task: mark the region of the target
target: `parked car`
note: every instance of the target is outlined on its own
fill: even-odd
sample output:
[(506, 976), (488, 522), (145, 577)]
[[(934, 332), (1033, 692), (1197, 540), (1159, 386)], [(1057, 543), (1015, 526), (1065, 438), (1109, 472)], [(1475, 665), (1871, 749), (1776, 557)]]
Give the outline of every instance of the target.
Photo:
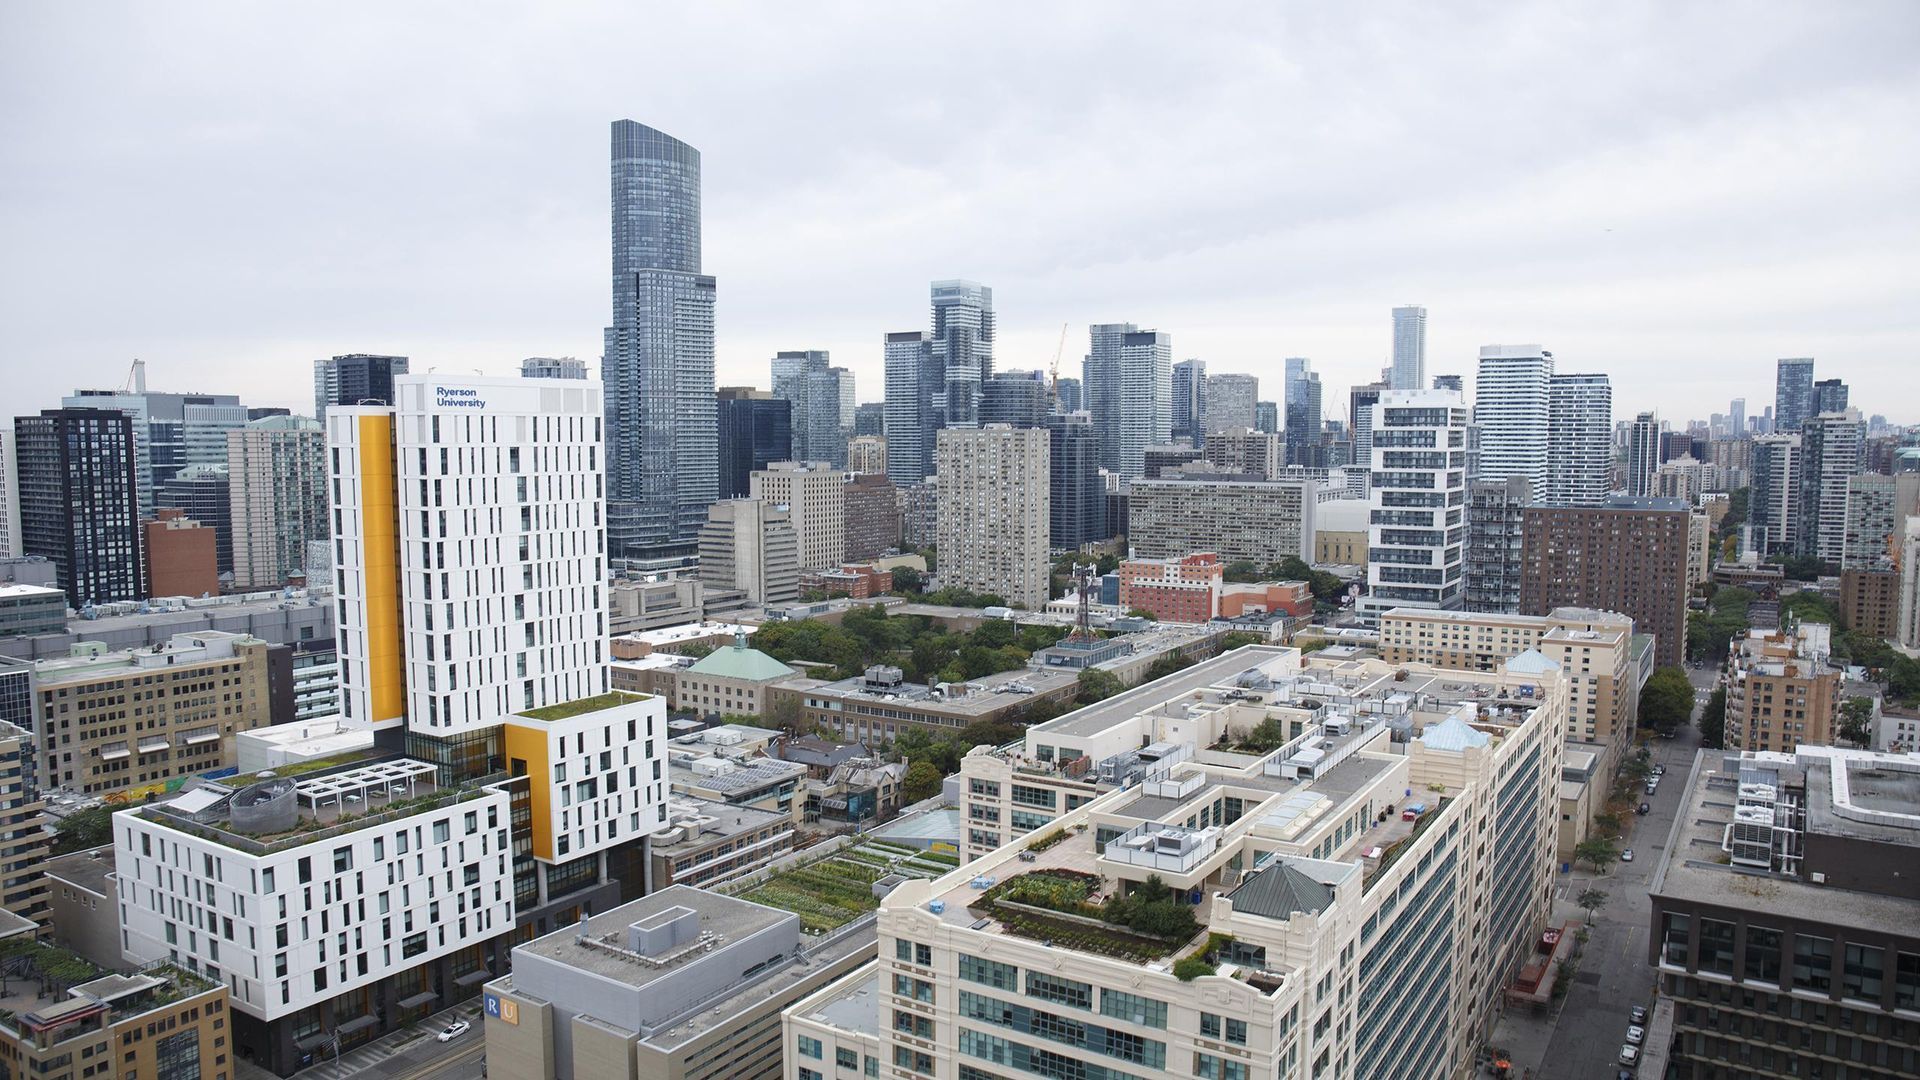
[(1650, 804), (1646, 802), (1641, 802), (1637, 808), (1637, 812), (1642, 815), (1650, 814)]
[(1645, 1036), (1645, 1032), (1644, 1028), (1638, 1025), (1632, 1025), (1627, 1029), (1626, 1038), (1628, 1043), (1635, 1046), (1641, 1046), (1644, 1042)]
[(1622, 851), (1620, 857), (1620, 861), (1625, 862), (1631, 862), (1635, 860), (1632, 848), (1627, 848)]
[(455, 1020), (436, 1035), (439, 1042), (449, 1042), (470, 1030), (471, 1024), (465, 1020)]
[(1630, 1066), (1637, 1066), (1640, 1051), (1632, 1045), (1623, 1045), (1618, 1058), (1619, 1064)]
[(1633, 1025), (1645, 1025), (1649, 1017), (1649, 1010), (1644, 1006), (1637, 1005), (1632, 1007), (1630, 1014), (1630, 1020)]
[(1662, 764), (1655, 764), (1652, 770), (1654, 776), (1659, 777), (1664, 776), (1666, 772), (1666, 767)]

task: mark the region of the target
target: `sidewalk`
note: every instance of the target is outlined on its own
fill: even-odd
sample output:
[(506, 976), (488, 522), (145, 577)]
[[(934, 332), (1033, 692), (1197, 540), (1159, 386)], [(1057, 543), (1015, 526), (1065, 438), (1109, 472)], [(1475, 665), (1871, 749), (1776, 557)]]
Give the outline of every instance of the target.
[[(466, 1019), (473, 1028), (445, 1049), (451, 1053), (470, 1043), (484, 1038), (481, 1001), (477, 998), (440, 1012), (344, 1054), (337, 1063), (330, 1056), (296, 1073), (301, 1080), (340, 1080), (363, 1075), (388, 1076), (393, 1070), (385, 1065), (398, 1054), (422, 1049), (422, 1040), (435, 1048), (434, 1035), (455, 1019)], [(234, 1080), (277, 1080), (274, 1073), (252, 1062), (235, 1060)], [(413, 1062), (416, 1066), (432, 1055), (420, 1055), (421, 1061)]]
[[(1556, 998), (1548, 1012), (1538, 1014), (1514, 1009), (1505, 1010), (1494, 1028), (1490, 1043), (1507, 1051), (1512, 1066), (1511, 1075), (1516, 1080), (1549, 1076), (1543, 1068), (1561, 1014), (1571, 993)], [(1557, 875), (1551, 921), (1556, 924), (1570, 922), (1583, 929), (1586, 925), (1587, 913), (1573, 904), (1570, 898), (1593, 879), (1593, 875), (1576, 873), (1569, 875)]]

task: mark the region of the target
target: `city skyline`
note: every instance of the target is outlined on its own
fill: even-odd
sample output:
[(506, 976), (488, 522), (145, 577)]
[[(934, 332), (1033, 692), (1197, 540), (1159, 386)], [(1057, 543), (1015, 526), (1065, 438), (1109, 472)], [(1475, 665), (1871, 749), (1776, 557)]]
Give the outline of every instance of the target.
[[(659, 35), (688, 43), (649, 96), (588, 73), (528, 98), (485, 90), (490, 66), (421, 84), (378, 79), (379, 106), (363, 102), (323, 32), (278, 51), (256, 94), (227, 93), (245, 65), (185, 83), (152, 69), (156, 54), (187, 60), (231, 34), (298, 36), (263, 14), (208, 27), (190, 13), (140, 14), (83, 35), (59, 13), (13, 18), (9, 75), (44, 105), (8, 119), (18, 178), (3, 212), (22, 253), (7, 269), (20, 411), (80, 384), (117, 385), (133, 356), (149, 360), (156, 385), (215, 384), (265, 404), (301, 406), (304, 372), (316, 358), (355, 351), (407, 353), (422, 370), (507, 372), (527, 355), (597, 356), (604, 311), (604, 124), (628, 115), (701, 149), (706, 158), (705, 270), (727, 283), (717, 311), (717, 384), (761, 383), (766, 355), (798, 345), (831, 350), (877, 400), (884, 333), (921, 324), (928, 281), (964, 276), (997, 290), (996, 367), (1046, 368), (1061, 325), (1127, 320), (1169, 331), (1213, 372), (1276, 377), (1279, 356), (1307, 355), (1335, 391), (1371, 382), (1391, 357), (1391, 307), (1413, 303), (1429, 309), (1428, 372), (1466, 371), (1481, 344), (1537, 340), (1573, 369), (1612, 375), (1617, 413), (1710, 414), (1732, 393), (1764, 402), (1777, 358), (1809, 355), (1855, 386), (1889, 385), (1916, 350), (1896, 282), (1912, 277), (1914, 215), (1895, 194), (1912, 187), (1920, 156), (1893, 117), (1914, 86), (1895, 46), (1910, 9), (1857, 7), (1838, 19), (1781, 9), (1726, 43), (1714, 18), (1642, 10), (1593, 26), (1522, 11), (1449, 30), (1482, 39), (1543, 38), (1592, 58), (1517, 95), (1490, 96), (1503, 79), (1448, 80), (1444, 60), (1418, 57), (1406, 77), (1440, 86), (1429, 112), (1360, 125), (1307, 125), (1294, 148), (1327, 165), (1269, 185), (1277, 161), (1226, 150), (1293, 113), (1251, 106), (1310, 81), (1332, 117), (1371, 115), (1369, 89), (1344, 71), (1370, 69), (1387, 24), (1281, 14), (1246, 29), (1202, 21), (1170, 44), (1178, 53), (1275, 49), (1282, 61), (1237, 77), (1188, 75), (1162, 103), (1098, 74), (1066, 93), (1013, 66), (991, 72), (1021, 99), (1051, 102), (1032, 119), (986, 112), (998, 148), (978, 161), (919, 121), (957, 107), (934, 89), (884, 104), (806, 71), (841, 54), (789, 60), (774, 31), (727, 66), (747, 94), (804, 83), (807, 91), (751, 120), (712, 87), (699, 13), (659, 15)], [(563, 22), (527, 41), (507, 87), (554, 67), (592, 70), (593, 36)], [(1108, 170), (1109, 155), (1133, 153), (1109, 129), (1151, 127), (1187, 109), (1211, 119), (1168, 137), (1171, 166)], [(79, 253), (169, 269), (104, 311)], [(1032, 47), (1092, 65), (1125, 26), (1074, 41), (1064, 15), (1036, 19)], [(311, 81), (361, 127), (285, 121), (286, 95)], [(804, 184), (776, 166), (823, 115), (833, 147)], [(1641, 82), (1670, 109), (1586, 109), (1587, 86)], [(1415, 143), (1426, 181), (1418, 192), (1366, 178)], [(391, 158), (378, 183), (340, 183), (328, 160)], [(397, 24), (358, 63), (385, 64), (386, 49), (414, 50), (426, 28)], [(1050, 170), (1128, 176), (1125, 184), (1048, 183)], [(297, 220), (267, 209), (266, 189), (302, 202)], [(85, 207), (116, 203), (115, 223), (94, 225)], [(1481, 166), (1497, 148), (1504, 164), (1494, 185)], [(1761, 78), (1791, 53), (1794, 78)], [(910, 34), (911, 13), (876, 29)]]

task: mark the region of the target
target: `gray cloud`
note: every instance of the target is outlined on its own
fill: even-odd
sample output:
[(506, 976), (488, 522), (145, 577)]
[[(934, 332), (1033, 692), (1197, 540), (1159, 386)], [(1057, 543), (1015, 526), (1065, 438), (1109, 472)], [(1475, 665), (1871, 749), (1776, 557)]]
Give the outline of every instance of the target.
[(1069, 323), (1064, 373), (1076, 373), (1089, 321), (1131, 320), (1173, 332), (1177, 354), (1273, 378), (1281, 356), (1312, 356), (1331, 392), (1374, 374), (1388, 351), (1388, 307), (1414, 301), (1430, 307), (1430, 367), (1470, 374), (1480, 343), (1543, 342), (1569, 367), (1613, 374), (1618, 414), (1655, 406), (1675, 420), (1770, 398), (1773, 357), (1812, 354), (1868, 407), (1920, 422), (1900, 379), (1920, 357), (1920, 229), (1915, 6), (1900, 2), (1833, 5), (1420, 5), (1203, 7), (1191, 14), (1143, 5), (810, 6), (358, 5), (11, 5), (0, 13), (0, 319), (7, 413), (48, 406), (75, 384), (117, 384), (132, 356), (147, 358), (155, 387), (236, 389), (259, 403), (305, 404), (311, 358), (347, 350), (403, 350), (424, 368), (506, 370), (523, 354), (596, 355), (606, 312), (606, 123), (629, 115), (699, 145), (706, 161), (706, 266), (720, 278), (720, 381), (764, 383), (774, 349), (828, 346), (877, 399), (881, 334), (925, 325), (929, 278), (973, 276), (996, 287), (1006, 366), (1045, 367)]

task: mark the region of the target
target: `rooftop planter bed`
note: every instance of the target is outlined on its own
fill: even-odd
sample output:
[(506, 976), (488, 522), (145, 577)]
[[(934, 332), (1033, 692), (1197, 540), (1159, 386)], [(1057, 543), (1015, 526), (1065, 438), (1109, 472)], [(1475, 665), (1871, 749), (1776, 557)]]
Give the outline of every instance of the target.
[(993, 916), (1012, 933), (1137, 963), (1165, 958), (1193, 936), (1195, 926), (1191, 911), (1181, 905), (1155, 877), (1126, 898), (1111, 897), (1100, 903), (1093, 902), (1104, 883), (1099, 875), (1063, 869), (1048, 869), (1017, 876), (986, 891), (969, 909)]
[(631, 703), (645, 700), (649, 695), (617, 691), (611, 691), (607, 693), (520, 712), (515, 714), (544, 722), (554, 722)]

